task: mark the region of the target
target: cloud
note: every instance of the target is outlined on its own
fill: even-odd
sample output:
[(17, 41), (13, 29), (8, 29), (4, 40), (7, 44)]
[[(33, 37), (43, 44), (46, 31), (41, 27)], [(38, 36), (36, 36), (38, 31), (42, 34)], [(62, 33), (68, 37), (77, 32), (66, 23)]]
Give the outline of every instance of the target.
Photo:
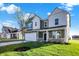
[(20, 7), (18, 7), (13, 4), (10, 5), (5, 7), (3, 7), (5, 6), (1, 7), (0, 11), (5, 11), (9, 14), (13, 14), (17, 12), (15, 11), (20, 11)]
[(70, 31), (70, 35), (72, 36), (73, 35), (79, 35), (79, 31), (75, 30), (77, 31)]
[(48, 12), (47, 14), (50, 15), (52, 13)]
[(6, 7), (2, 7), (0, 10), (1, 11), (5, 11), (6, 9)]
[(3, 21), (0, 21), (0, 32), (2, 32), (2, 27), (5, 26), (16, 28), (20, 29), (19, 28), (19, 27), (16, 20), (15, 22), (12, 20), (4, 20), (6, 21), (1, 22)]
[(13, 27), (15, 27), (14, 23), (15, 25), (15, 22), (11, 20), (7, 20), (1, 24), (4, 26)]
[(17, 11), (18, 7), (13, 4), (9, 5), (11, 6), (6, 7), (6, 10), (8, 14), (13, 14)]
[(2, 3), (0, 3), (0, 7), (3, 7), (5, 5)]
[(3, 22), (3, 26), (6, 26), (11, 27), (12, 25), (12, 24), (7, 22)]
[(61, 6), (58, 8), (63, 8), (68, 11), (72, 11), (74, 7), (79, 5), (79, 3), (61, 3)]

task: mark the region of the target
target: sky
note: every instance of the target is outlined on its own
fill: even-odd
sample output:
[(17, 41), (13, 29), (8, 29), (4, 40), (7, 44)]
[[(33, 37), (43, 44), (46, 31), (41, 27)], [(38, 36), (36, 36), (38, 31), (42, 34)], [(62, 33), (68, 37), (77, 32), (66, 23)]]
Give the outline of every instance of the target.
[(16, 11), (16, 9), (18, 9), (26, 13), (33, 13), (37, 15), (43, 19), (44, 19), (44, 20), (48, 18), (48, 16), (54, 9), (58, 7), (59, 8), (63, 9), (69, 12), (71, 16), (71, 25), (70, 29), (71, 35), (79, 35), (79, 12), (78, 14), (79, 8), (79, 4), (77, 3), (0, 3), (0, 32), (3, 32), (1, 31), (2, 29), (3, 24), (5, 26), (7, 26), (17, 28), (19, 28), (19, 26), (17, 22), (16, 15), (15, 17)]

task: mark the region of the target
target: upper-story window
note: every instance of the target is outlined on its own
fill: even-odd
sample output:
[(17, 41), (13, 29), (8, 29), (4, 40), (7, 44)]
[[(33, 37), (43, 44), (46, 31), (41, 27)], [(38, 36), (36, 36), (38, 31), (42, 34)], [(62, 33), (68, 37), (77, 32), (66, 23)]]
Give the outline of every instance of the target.
[(47, 22), (44, 22), (44, 26), (46, 29), (47, 25)]
[(32, 25), (33, 27), (32, 23), (28, 23), (30, 24), (27, 24), (26, 28), (27, 26), (27, 29), (32, 29)]
[(58, 25), (59, 23), (59, 19), (57, 17), (55, 20), (55, 25)]
[(35, 22), (35, 26), (37, 26), (37, 22)]

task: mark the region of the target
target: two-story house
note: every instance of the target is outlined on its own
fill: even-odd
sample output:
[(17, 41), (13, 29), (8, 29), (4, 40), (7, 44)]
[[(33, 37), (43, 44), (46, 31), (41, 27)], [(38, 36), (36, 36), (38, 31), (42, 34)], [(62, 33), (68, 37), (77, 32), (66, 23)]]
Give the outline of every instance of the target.
[(68, 43), (70, 28), (70, 15), (67, 11), (66, 11), (58, 8), (54, 9), (54, 11), (52, 11), (50, 15), (49, 15), (47, 20), (43, 20), (38, 16), (36, 14), (32, 21), (31, 26), (31, 30), (30, 28), (27, 32), (26, 30), (25, 36), (25, 40), (28, 41), (37, 41), (44, 42), (42, 41), (49, 42), (55, 42)]

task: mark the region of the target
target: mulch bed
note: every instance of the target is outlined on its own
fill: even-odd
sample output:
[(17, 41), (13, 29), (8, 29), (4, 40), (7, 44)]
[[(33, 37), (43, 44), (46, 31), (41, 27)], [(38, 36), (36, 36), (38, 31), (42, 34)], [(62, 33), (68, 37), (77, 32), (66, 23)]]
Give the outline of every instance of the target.
[(19, 51), (17, 52), (26, 51), (30, 49), (30, 47), (20, 47), (18, 48), (17, 48), (13, 51)]

